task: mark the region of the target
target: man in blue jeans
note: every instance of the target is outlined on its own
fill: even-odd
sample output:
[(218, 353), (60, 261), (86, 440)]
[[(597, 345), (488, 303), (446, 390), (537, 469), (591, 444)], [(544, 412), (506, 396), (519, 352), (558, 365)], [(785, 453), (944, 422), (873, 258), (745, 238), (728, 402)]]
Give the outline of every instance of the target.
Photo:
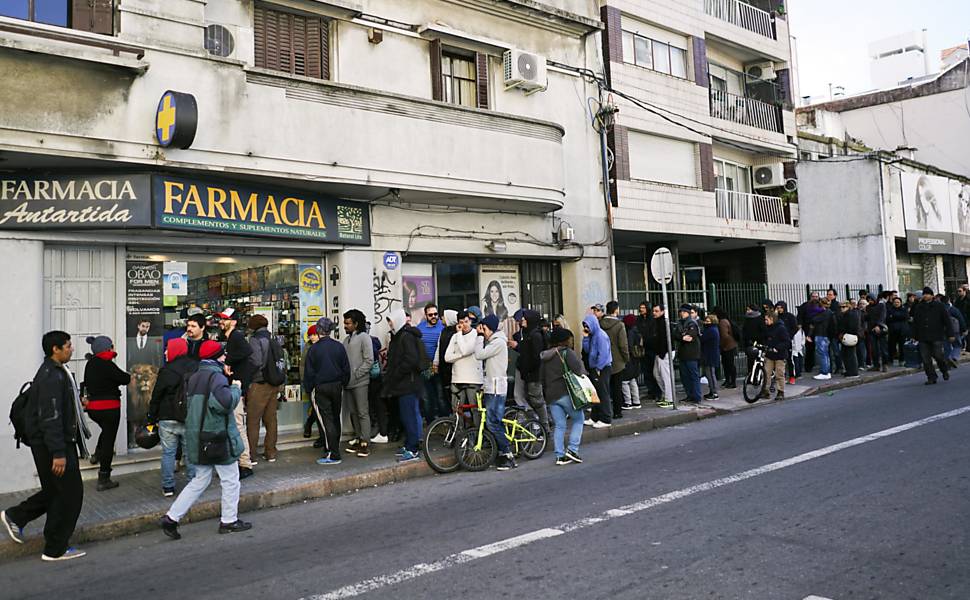
[(407, 323), (407, 316), (403, 309), (393, 309), (386, 319), (391, 333), (383, 379), (382, 397), (397, 397), (401, 421), (406, 433), (405, 446), (398, 451), (398, 462), (408, 462), (421, 459), (418, 446), (422, 430), (422, 421), (419, 404), (419, 399), (423, 384), (421, 357), (422, 332)]
[[(441, 377), (434, 366), (430, 370), (423, 373), (425, 380), (422, 413), (425, 421), (429, 422), (439, 417), (451, 414), (449, 403), (443, 395)], [(429, 357), (435, 357), (438, 348), (438, 344), (444, 325), (439, 317), (439, 309), (435, 303), (429, 301), (424, 308), (424, 318), (415, 328), (423, 334), (421, 340)]]
[(680, 320), (678, 326), (678, 342), (677, 356), (681, 378), (681, 382), (685, 390), (686, 397), (683, 401), (694, 403), (700, 403), (702, 393), (700, 381), (699, 363), (701, 351), (699, 324), (691, 318), (691, 305), (685, 304), (680, 307)]
[[(166, 363), (159, 371), (150, 401), (147, 422), (157, 424), (162, 449), (161, 466), (161, 481), (163, 496), (170, 497), (175, 494), (175, 470), (176, 454), (180, 444), (183, 446), (183, 456), (187, 456), (184, 446), (185, 427), (184, 422), (186, 418), (185, 409), (187, 400), (185, 396), (186, 379), (198, 370), (199, 359), (189, 355), (187, 342), (180, 337), (169, 341), (165, 351)], [(187, 463), (187, 473), (189, 481), (194, 477), (195, 469), (191, 463)]]
[(495, 314), (485, 317), (477, 327), (480, 336), (476, 345), (474, 358), (479, 361), (484, 361), (484, 374), (483, 389), (486, 412), (486, 425), (495, 437), (498, 448), (498, 455), (496, 459), (496, 468), (500, 471), (506, 471), (516, 466), (502, 422), (504, 413), (508, 386), (508, 340), (504, 332), (499, 330), (499, 319)]

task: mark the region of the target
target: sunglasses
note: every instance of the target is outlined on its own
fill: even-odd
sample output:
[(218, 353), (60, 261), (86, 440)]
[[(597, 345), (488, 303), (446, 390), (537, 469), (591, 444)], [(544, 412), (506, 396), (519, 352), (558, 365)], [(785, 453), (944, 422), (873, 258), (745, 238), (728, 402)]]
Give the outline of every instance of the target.
[(438, 316), (438, 313), (436, 312), (432, 313), (427, 313), (426, 316), (427, 317), (429, 318)]

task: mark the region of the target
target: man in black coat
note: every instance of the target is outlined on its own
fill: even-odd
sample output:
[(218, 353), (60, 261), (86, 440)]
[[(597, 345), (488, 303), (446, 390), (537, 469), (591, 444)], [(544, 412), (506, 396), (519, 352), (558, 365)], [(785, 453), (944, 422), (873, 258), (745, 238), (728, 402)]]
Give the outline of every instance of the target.
[(79, 392), (75, 380), (66, 366), (72, 357), (73, 351), (70, 335), (62, 331), (50, 331), (43, 336), (41, 344), (46, 358), (33, 379), (26, 409), (26, 434), (42, 489), (19, 504), (0, 513), (0, 518), (7, 532), (15, 542), (23, 544), (23, 526), (46, 513), (47, 519), (44, 529), (45, 544), (42, 559), (46, 561), (59, 561), (82, 557), (86, 553), (70, 546), (69, 542), (80, 514), (83, 501), (83, 489), (78, 458), (87, 458), (87, 452), (82, 435), (88, 435), (83, 425)]
[(934, 359), (942, 374), (945, 381), (949, 379), (949, 367), (945, 358), (943, 348), (945, 339), (954, 339), (950, 317), (946, 307), (941, 302), (935, 298), (933, 291), (930, 287), (924, 287), (922, 301), (918, 303), (914, 311), (914, 322), (913, 333), (914, 337), (919, 343), (919, 350), (927, 378), (926, 385), (937, 384), (937, 375), (933, 365)]
[(402, 308), (392, 310), (386, 318), (391, 334), (388, 349), (381, 396), (397, 398), (401, 420), (406, 432), (405, 448), (398, 458), (399, 462), (419, 461), (418, 444), (421, 437), (422, 421), (420, 410), (420, 395), (424, 387), (422, 358), (425, 353), (421, 332), (407, 323), (407, 316)]
[(643, 357), (639, 359), (641, 361), (640, 369), (647, 387), (647, 397), (651, 400), (657, 400), (660, 396), (660, 389), (657, 381), (653, 373), (654, 363), (656, 356), (651, 340), (653, 339), (656, 325), (650, 306), (647, 302), (641, 302), (638, 309), (636, 328), (643, 343)]
[[(225, 355), (225, 363), (230, 371), (230, 381), (237, 380), (241, 382), (241, 389), (244, 396), (241, 402), (237, 403), (234, 413), (236, 424), (240, 432), (246, 432), (245, 415), (245, 394), (251, 382), (253, 368), (249, 360), (252, 354), (253, 350), (243, 331), (238, 328), (238, 323), (242, 316), (236, 309), (230, 307), (217, 314), (226, 340)], [(239, 459), (240, 480), (253, 475), (251, 456), (248, 435), (242, 435), (244, 449)]]
[(546, 342), (540, 324), (541, 316), (536, 310), (523, 310), (521, 323), (523, 324), (522, 341), (515, 346), (519, 356), (517, 364), (517, 368), (526, 386), (526, 398), (529, 405), (536, 413), (541, 423), (549, 430), (548, 414), (540, 380), (542, 362), (540, 358), (541, 352), (546, 349)]

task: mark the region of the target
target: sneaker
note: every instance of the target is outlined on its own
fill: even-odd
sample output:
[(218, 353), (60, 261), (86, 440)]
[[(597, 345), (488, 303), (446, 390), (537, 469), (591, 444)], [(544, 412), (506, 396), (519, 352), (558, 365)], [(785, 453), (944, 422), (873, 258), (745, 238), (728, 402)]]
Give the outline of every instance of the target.
[[(275, 456), (271, 457), (264, 455), (264, 460), (265, 460), (269, 463), (275, 463), (277, 459)], [(253, 463), (254, 465), (257, 463)]]
[(47, 554), (43, 554), (41, 558), (45, 561), (60, 561), (69, 560), (82, 557), (86, 555), (86, 552), (72, 547), (69, 547), (62, 555), (55, 557), (48, 556)]
[(356, 455), (359, 457), (369, 457), (369, 449), (367, 444), (360, 444), (358, 450), (357, 448)]
[(606, 423), (599, 421), (595, 421), (592, 425), (593, 428), (596, 429), (608, 428), (611, 427), (611, 423)]
[(316, 463), (319, 465), (337, 465), (341, 464), (342, 460), (338, 458), (339, 459), (333, 459), (328, 455), (317, 460)]
[(621, 407), (622, 410), (629, 410), (633, 409), (633, 405), (631, 404), (623, 404)]
[(584, 425), (587, 426), (594, 426), (594, 422), (595, 423), (592, 419), (587, 419), (584, 421)]
[(403, 454), (398, 457), (398, 462), (403, 463), (416, 461), (421, 459), (420, 452), (412, 452), (406, 449)]
[(583, 461), (579, 454), (569, 449), (565, 449), (565, 457), (571, 461), (577, 463), (581, 464)]
[(717, 399), (719, 398), (718, 394), (714, 393), (711, 393), (704, 395), (704, 399), (709, 400)]
[(514, 469), (518, 467), (518, 465), (515, 459), (513, 454), (510, 452), (505, 455), (507, 459), (510, 466)]
[(635, 403), (630, 407), (633, 409), (640, 409), (642, 408), (642, 404), (640, 403)]
[(355, 450), (360, 442), (359, 439), (355, 438), (350, 440), (347, 444), (348, 449), (352, 451), (353, 450)]
[(942, 378), (943, 376), (944, 381), (948, 381), (950, 377), (949, 372), (947, 371), (942, 373)]
[(379, 434), (371, 438), (371, 443), (381, 444), (385, 444), (389, 443), (388, 437), (384, 435)]
[(239, 466), (239, 479), (241, 480), (254, 475), (253, 469), (247, 467), (243, 467)]
[(170, 497), (174, 496), (175, 490), (174, 488), (165, 487), (164, 489), (163, 487), (163, 497)]
[(242, 521), (237, 519), (235, 522), (227, 524), (225, 523), (220, 523), (218, 530), (218, 534), (226, 534), (246, 531), (252, 529), (252, 523)]
[(165, 535), (175, 540), (181, 539), (181, 536), (178, 530), (178, 523), (165, 515), (160, 521), (160, 525)]
[(507, 471), (512, 468), (508, 458), (504, 455), (500, 455), (496, 457), (495, 463), (497, 471)]
[(399, 458), (405, 453), (407, 452), (407, 451), (406, 447), (402, 446), (402, 447), (395, 451), (395, 456)]
[(13, 541), (19, 544), (24, 544), (23, 535), (23, 528), (19, 526), (15, 523), (6, 515), (6, 511), (0, 511), (0, 521), (2, 521), (9, 535)]
[(788, 381), (788, 384), (793, 385), (795, 384), (796, 380), (794, 377), (790, 377)]
[(657, 402), (656, 400), (656, 405), (660, 408), (671, 408), (675, 405), (674, 404), (665, 400), (658, 400)]
[(568, 458), (565, 456), (561, 456), (556, 458), (555, 465), (558, 466), (567, 465), (571, 463), (572, 461)]
[(818, 380), (830, 380), (832, 375), (828, 374), (823, 374), (821, 373), (814, 376), (813, 379)]

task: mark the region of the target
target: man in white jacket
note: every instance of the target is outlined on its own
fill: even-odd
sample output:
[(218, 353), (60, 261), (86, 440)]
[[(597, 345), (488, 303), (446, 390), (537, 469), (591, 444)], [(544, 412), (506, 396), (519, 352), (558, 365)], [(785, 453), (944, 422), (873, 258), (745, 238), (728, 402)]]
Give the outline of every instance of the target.
[(482, 347), (483, 343), (477, 332), (471, 325), (471, 316), (466, 310), (458, 314), (458, 323), (455, 334), (451, 338), (445, 353), (445, 360), (452, 365), (451, 382), (451, 398), (453, 410), (457, 411), (460, 404), (475, 404), (477, 394), (482, 386), (483, 379), (481, 361), (475, 357), (476, 349)]
[(486, 411), (486, 425), (493, 434), (497, 442), (499, 454), (496, 460), (497, 471), (505, 471), (516, 466), (502, 421), (504, 415), (508, 384), (508, 341), (505, 333), (499, 330), (499, 319), (495, 314), (484, 318), (478, 327), (478, 332), (484, 337), (484, 344), (479, 342), (475, 354), (475, 359), (485, 362), (485, 375), (483, 388)]

